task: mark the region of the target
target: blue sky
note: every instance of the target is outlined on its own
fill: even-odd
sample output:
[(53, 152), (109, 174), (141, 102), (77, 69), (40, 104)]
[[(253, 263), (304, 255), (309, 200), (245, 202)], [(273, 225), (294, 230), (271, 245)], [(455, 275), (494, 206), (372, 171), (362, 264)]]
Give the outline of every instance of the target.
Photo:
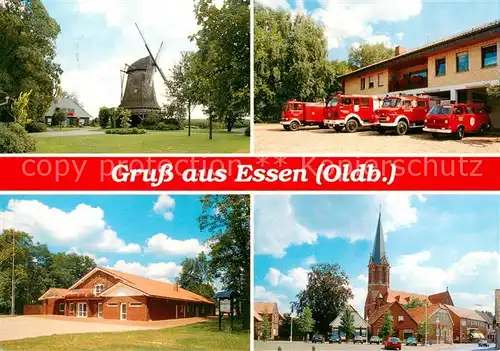
[(391, 266), (391, 289), (420, 293), (438, 293), (449, 287), (456, 305), (467, 308), (477, 308), (476, 303), (493, 309), (493, 289), (500, 287), (500, 239), (499, 232), (500, 200), (499, 196), (451, 195), (418, 195), (395, 193), (374, 196), (338, 195), (283, 196), (255, 196), (255, 299), (278, 301), (283, 312), (289, 310), (288, 304), (307, 283), (307, 273), (312, 263), (339, 263), (350, 277), (350, 283), (355, 296), (352, 303), (361, 313), (366, 293), (367, 264), (372, 248), (377, 222), (379, 205), (382, 205), (382, 221), (386, 238), (386, 250)]
[(186, 257), (193, 257), (204, 249), (204, 243), (210, 233), (200, 232), (197, 219), (201, 212), (199, 196), (171, 196), (167, 195), (155, 196), (60, 195), (56, 196), (47, 195), (45, 196), (0, 196), (0, 228), (15, 228), (31, 234), (38, 241), (47, 245), (53, 252), (67, 252), (72, 251), (89, 255), (95, 258), (99, 264), (157, 279), (173, 281), (181, 269), (180, 263)]
[(443, 0), (439, 1), (429, 0), (372, 0), (368, 1), (360, 0), (256, 0), (274, 8), (281, 8), (294, 13), (298, 12), (310, 14), (319, 22), (325, 24), (330, 50), (330, 58), (345, 59), (349, 49), (353, 44), (365, 41), (372, 42), (382, 42), (391, 47), (398, 45), (408, 48), (414, 48), (472, 28), (500, 18), (500, 3), (495, 0)]
[[(197, 25), (194, 17), (192, 1), (180, 0), (71, 0), (67, 1), (53, 0), (42, 0), (51, 16), (59, 23), (61, 30), (57, 43), (57, 53), (56, 62), (60, 63), (64, 72), (62, 76), (62, 86), (64, 90), (76, 93), (87, 111), (95, 117), (100, 106), (117, 106), (120, 102), (120, 71), (126, 63), (130, 64), (147, 55), (146, 50), (134, 23), (140, 26), (152, 51), (156, 53), (163, 41), (163, 49), (158, 62), (167, 76), (169, 70), (180, 57), (182, 51), (191, 51), (195, 49), (195, 44), (189, 41), (188, 36), (196, 33)], [(155, 78), (155, 86), (159, 103), (165, 102), (163, 83), (158, 73)], [(202, 113), (197, 109), (194, 115)]]

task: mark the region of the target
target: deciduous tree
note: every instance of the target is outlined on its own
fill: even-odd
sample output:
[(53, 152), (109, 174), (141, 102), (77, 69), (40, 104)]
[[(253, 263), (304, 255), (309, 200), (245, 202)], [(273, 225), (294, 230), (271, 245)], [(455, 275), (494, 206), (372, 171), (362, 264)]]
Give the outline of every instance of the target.
[(220, 278), (224, 289), (236, 291), (240, 296), (243, 327), (248, 329), (250, 325), (250, 195), (208, 195), (201, 198), (202, 212), (198, 220), (201, 230), (206, 230), (212, 234), (207, 243), (210, 249), (209, 256), (211, 257), (210, 265), (215, 278)]
[(195, 258), (187, 258), (182, 261), (182, 269), (179, 275), (178, 280), (180, 287), (194, 292), (211, 299), (214, 297), (215, 293), (213, 286), (213, 282), (212, 273), (210, 269), (210, 263), (208, 258), (203, 251)]
[(266, 341), (270, 339), (270, 335), (271, 327), (269, 319), (268, 314), (264, 314), (262, 318), (263, 318), (263, 321), (261, 323), (261, 339), (262, 341)]
[(304, 334), (306, 337), (306, 339), (309, 339), (308, 334), (312, 332), (314, 330), (315, 322), (313, 318), (311, 309), (307, 306), (306, 306), (303, 311), (297, 322), (297, 326), (300, 333)]
[(418, 298), (412, 298), (409, 303), (401, 305), (404, 307), (402, 308), (408, 309), (416, 307), (424, 307), (425, 305), (425, 303), (421, 300)]
[(297, 296), (297, 301), (292, 302), (292, 309), (301, 315), (306, 307), (310, 307), (315, 323), (315, 330), (323, 334), (327, 334), (330, 328), (329, 325), (343, 310), (347, 304), (348, 300), (353, 297), (347, 274), (341, 268), (338, 264), (322, 264), (314, 264), (308, 274), (308, 283), (306, 289), (301, 291)]
[(394, 56), (394, 52), (393, 49), (386, 47), (383, 43), (371, 44), (367, 43), (363, 43), (358, 47), (352, 47), (349, 51), (348, 58), (348, 62), (350, 66), (354, 69), (358, 69), (381, 61), (390, 58)]
[(379, 336), (384, 339), (393, 335), (393, 317), (389, 310), (384, 314), (383, 318), (382, 325), (379, 332)]

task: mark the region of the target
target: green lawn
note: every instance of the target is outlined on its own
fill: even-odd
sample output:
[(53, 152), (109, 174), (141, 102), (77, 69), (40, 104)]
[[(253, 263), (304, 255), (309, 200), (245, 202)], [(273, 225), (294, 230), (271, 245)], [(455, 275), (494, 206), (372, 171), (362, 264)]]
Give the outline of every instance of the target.
[(100, 351), (111, 350), (115, 351), (130, 350), (139, 351), (154, 350), (177, 351), (197, 350), (210, 351), (223, 350), (248, 351), (250, 347), (249, 333), (240, 331), (233, 333), (217, 330), (217, 321), (211, 321), (181, 327), (157, 330), (104, 333), (71, 334), (32, 338), (14, 341), (0, 342), (0, 349), (7, 351), (16, 350), (58, 351), (67, 350), (76, 351), (91, 350)]
[(240, 133), (232, 133), (222, 132), (214, 133), (212, 141), (208, 139), (208, 134), (204, 133), (193, 133), (191, 137), (187, 137), (187, 133), (177, 131), (167, 132), (154, 132), (148, 131), (148, 134), (130, 135), (110, 135), (102, 134), (88, 135), (37, 137), (36, 150), (37, 153), (248, 153), (250, 146), (250, 138)]

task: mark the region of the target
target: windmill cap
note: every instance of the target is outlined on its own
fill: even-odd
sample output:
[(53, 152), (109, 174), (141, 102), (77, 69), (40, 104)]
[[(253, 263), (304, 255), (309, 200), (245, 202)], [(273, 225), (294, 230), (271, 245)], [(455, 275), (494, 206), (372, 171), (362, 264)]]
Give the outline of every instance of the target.
[(146, 56), (138, 60), (128, 67), (127, 72), (128, 73), (138, 70), (147, 70), (149, 66), (153, 65), (152, 64), (152, 60), (150, 56)]

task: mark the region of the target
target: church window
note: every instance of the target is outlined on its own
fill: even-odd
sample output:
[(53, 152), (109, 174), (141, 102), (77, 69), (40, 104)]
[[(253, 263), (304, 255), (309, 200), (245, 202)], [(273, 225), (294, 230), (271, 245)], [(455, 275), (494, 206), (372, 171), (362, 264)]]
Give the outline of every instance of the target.
[(398, 321), (400, 322), (404, 320), (404, 316), (398, 316)]

